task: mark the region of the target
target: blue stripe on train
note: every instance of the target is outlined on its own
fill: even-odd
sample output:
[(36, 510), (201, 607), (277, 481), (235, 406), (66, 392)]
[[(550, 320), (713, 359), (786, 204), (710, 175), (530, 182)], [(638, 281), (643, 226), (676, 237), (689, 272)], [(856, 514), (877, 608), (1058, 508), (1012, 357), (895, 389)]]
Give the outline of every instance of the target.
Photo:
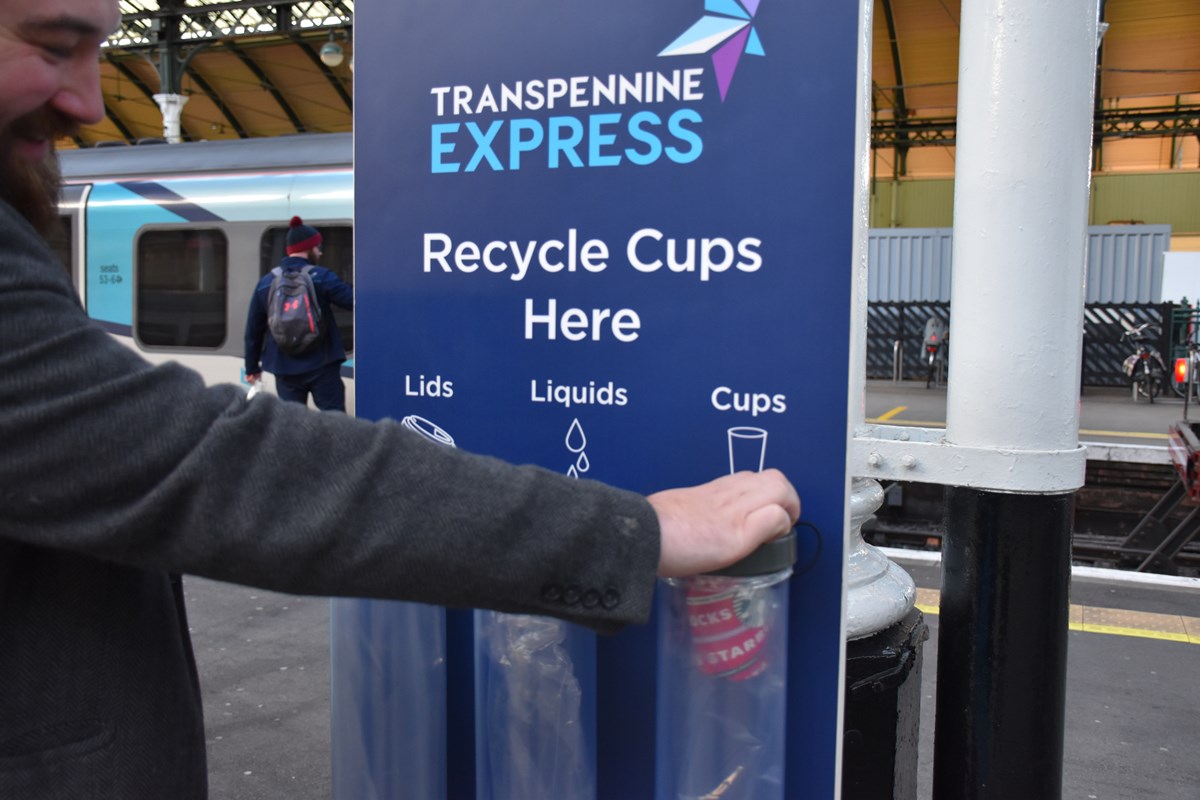
[(119, 183), (124, 188), (156, 204), (166, 208), (173, 213), (190, 222), (212, 222), (223, 221), (223, 218), (205, 208), (186, 200), (182, 196), (159, 183), (151, 181), (129, 181)]

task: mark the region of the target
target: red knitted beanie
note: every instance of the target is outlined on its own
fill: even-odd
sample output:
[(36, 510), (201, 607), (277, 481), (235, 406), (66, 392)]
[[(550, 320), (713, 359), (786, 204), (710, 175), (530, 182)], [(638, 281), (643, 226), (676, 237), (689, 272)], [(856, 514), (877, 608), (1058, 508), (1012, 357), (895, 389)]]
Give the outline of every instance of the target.
[(317, 230), (304, 224), (299, 216), (293, 216), (290, 221), (286, 241), (286, 254), (291, 255), (308, 251), (322, 244), (323, 237)]

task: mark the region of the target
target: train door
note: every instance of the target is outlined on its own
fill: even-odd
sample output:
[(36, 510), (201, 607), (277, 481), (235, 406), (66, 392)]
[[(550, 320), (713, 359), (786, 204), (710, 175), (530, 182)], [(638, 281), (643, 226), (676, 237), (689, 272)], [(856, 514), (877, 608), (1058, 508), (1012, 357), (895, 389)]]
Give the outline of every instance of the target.
[(84, 208), (91, 189), (91, 184), (77, 184), (64, 187), (61, 194), (59, 205), (60, 228), (48, 238), (48, 243), (70, 274), (72, 281), (82, 300), (86, 303), (86, 288), (84, 278), (85, 248), (86, 236)]

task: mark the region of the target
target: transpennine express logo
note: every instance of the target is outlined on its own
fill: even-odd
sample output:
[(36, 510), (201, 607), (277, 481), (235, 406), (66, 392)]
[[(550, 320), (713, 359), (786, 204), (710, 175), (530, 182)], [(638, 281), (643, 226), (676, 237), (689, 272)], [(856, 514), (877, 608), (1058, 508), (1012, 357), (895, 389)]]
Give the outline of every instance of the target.
[(705, 0), (705, 15), (659, 54), (660, 57), (691, 55), (712, 53), (713, 68), (723, 102), (742, 55), (765, 56), (764, 50), (752, 20), (761, 0)]
[[(433, 174), (516, 171), (526, 169), (608, 168), (628, 165), (642, 167), (667, 161), (680, 166), (698, 161), (704, 150), (704, 117), (699, 106), (705, 98), (704, 66), (675, 61), (670, 68), (588, 74), (536, 75), (496, 82), (432, 86), (429, 91), (434, 118), (429, 129), (429, 169)], [(668, 57), (710, 54), (722, 103), (725, 99), (742, 55), (765, 56), (753, 19), (762, 0), (704, 0), (704, 15), (657, 56)]]

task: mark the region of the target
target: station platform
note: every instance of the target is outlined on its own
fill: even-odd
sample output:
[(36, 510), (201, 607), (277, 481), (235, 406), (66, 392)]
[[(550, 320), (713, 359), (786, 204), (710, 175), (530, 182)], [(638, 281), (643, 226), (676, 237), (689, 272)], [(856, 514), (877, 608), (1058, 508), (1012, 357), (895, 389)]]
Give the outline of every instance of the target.
[[(1196, 693), (1196, 676), (1200, 674), (1200, 580), (1076, 566), (1072, 575), (1062, 797), (1066, 800), (1195, 800), (1200, 797), (1200, 696)], [(940, 560), (939, 555), (884, 548), (884, 552), (913, 576), (918, 588), (917, 602), (931, 631), (924, 652), (917, 798), (927, 800), (932, 797)]]
[[(1197, 800), (1200, 796), (1200, 698), (1195, 687), (1200, 671), (1200, 580), (1077, 568), (1073, 577), (1063, 797), (1073, 800)], [(322, 598), (289, 596), (189, 577), (184, 580), (190, 623), (204, 696), (211, 796), (223, 800), (329, 800), (331, 793), (329, 713), (329, 602)], [(924, 652), (918, 798), (926, 800), (931, 796), (940, 568), (935, 554), (888, 550), (919, 585), (918, 602), (932, 631)]]
[[(1154, 403), (1133, 400), (1127, 387), (1090, 387), (1083, 387), (1080, 398), (1080, 442), (1100, 445), (1116, 445), (1147, 450), (1138, 457), (1149, 462), (1160, 460), (1166, 463), (1167, 426), (1183, 418), (1185, 410), (1184, 400), (1169, 392), (1156, 398)], [(947, 389), (945, 385), (926, 388), (923, 380), (896, 382), (870, 379), (866, 387), (865, 415), (869, 423), (938, 428), (946, 425)], [(1192, 401), (1186, 410), (1191, 419), (1200, 419), (1200, 405)]]

